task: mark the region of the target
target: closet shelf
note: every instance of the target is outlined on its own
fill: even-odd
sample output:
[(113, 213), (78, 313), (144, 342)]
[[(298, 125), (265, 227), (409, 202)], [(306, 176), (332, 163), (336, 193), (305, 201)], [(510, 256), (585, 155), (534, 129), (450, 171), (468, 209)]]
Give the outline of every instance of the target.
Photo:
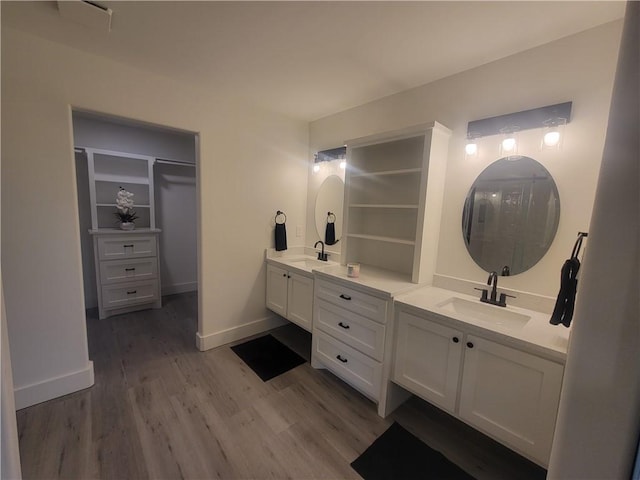
[(411, 246), (415, 245), (415, 241), (392, 237), (373, 235), (350, 233), (346, 235), (350, 238), (358, 238), (396, 244), (411, 245)]
[(100, 181), (104, 182), (117, 183), (140, 184), (148, 185), (150, 180), (146, 177), (130, 176), (126, 176), (114, 174), (100, 173), (96, 172), (94, 178), (96, 182)]
[(375, 172), (369, 172), (355, 173), (351, 174), (351, 178), (377, 177), (382, 176), (404, 175), (411, 174), (421, 173), (422, 169), (420, 168), (408, 168), (410, 169), (405, 169), (391, 170)]
[(415, 204), (369, 204), (356, 203), (348, 205), (351, 208), (362, 208), (383, 209), (417, 209), (420, 207)]
[[(97, 203), (96, 206), (99, 207), (111, 207), (116, 208), (116, 204), (114, 203)], [(134, 204), (134, 209), (137, 208), (151, 208), (151, 206), (147, 204)]]

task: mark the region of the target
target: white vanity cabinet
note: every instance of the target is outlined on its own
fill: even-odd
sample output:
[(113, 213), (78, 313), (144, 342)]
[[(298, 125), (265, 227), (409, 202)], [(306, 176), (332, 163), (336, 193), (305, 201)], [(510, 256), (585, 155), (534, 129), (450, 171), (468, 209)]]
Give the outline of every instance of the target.
[(546, 466), (549, 460), (564, 369), (563, 365), (496, 342), (472, 335), (467, 335), (465, 341), (464, 365), (460, 390), (459, 416), (464, 421)]
[(128, 232), (112, 229), (90, 230), (93, 239), (98, 301), (99, 318), (103, 319), (113, 315), (149, 308), (161, 308), (158, 235), (161, 230), (141, 229)]
[(543, 466), (548, 464), (555, 424), (564, 367), (561, 363), (483, 337), (457, 324), (453, 327), (426, 312), (405, 311), (403, 305), (397, 305), (397, 330), (392, 381), (450, 413), (481, 431)]
[(338, 282), (332, 282), (322, 279), (316, 279), (314, 310), (314, 324), (312, 346), (312, 365), (316, 368), (326, 368), (376, 402), (380, 402), (385, 348), (387, 315), (390, 310), (390, 299), (381, 298)]
[(451, 413), (455, 413), (462, 356), (463, 340), (464, 334), (459, 330), (430, 321), (405, 312), (400, 312), (398, 318), (393, 377), (395, 382), (421, 397)]
[(305, 276), (267, 263), (266, 307), (308, 331), (311, 331), (312, 325), (314, 280), (312, 276)]

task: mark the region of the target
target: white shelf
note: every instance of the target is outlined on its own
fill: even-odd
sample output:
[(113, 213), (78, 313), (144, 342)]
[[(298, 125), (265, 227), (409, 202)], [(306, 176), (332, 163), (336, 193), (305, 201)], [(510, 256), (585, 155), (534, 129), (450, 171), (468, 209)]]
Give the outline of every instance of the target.
[(406, 245), (415, 245), (416, 242), (412, 240), (408, 240), (392, 237), (387, 237), (383, 236), (360, 234), (350, 233), (346, 235), (351, 238), (359, 238), (363, 239), (379, 241), (389, 243), (399, 244)]
[(385, 171), (375, 172), (370, 172), (352, 173), (351, 178), (371, 177), (386, 176), (400, 175), (415, 174), (420, 174), (422, 170), (421, 168), (412, 168), (408, 169), (390, 170)]
[(362, 208), (383, 209), (418, 209), (420, 205), (408, 204), (352, 204), (348, 206), (351, 208)]
[(149, 185), (149, 179), (145, 177), (129, 176), (124, 176), (115, 174), (99, 173), (95, 172), (95, 181), (100, 181), (114, 183), (119, 183), (140, 184)]
[[(108, 203), (99, 203), (95, 205), (98, 207), (111, 207), (115, 208), (117, 204), (113, 203), (114, 204)], [(146, 204), (144, 205), (139, 204), (135, 204), (133, 208), (151, 208), (151, 206)]]

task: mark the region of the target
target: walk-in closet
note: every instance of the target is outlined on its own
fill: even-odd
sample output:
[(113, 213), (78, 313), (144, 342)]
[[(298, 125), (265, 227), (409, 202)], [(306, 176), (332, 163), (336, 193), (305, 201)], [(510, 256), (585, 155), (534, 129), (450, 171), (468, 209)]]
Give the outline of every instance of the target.
[(125, 119), (78, 111), (73, 111), (73, 125), (85, 302), (86, 309), (98, 308), (100, 318), (136, 310), (161, 307), (161, 296), (197, 291), (197, 227), (196, 154), (197, 136), (193, 133), (145, 124)]

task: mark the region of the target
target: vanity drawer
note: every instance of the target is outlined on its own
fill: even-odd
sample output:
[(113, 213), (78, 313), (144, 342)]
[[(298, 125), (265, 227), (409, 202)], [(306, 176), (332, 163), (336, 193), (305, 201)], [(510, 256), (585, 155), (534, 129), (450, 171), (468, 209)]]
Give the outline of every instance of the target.
[(382, 364), (348, 346), (319, 330), (314, 328), (313, 335), (313, 353), (316, 360), (320, 362), (336, 375), (374, 400), (379, 400), (381, 384)]
[(156, 237), (152, 235), (131, 235), (127, 236), (123, 235), (121, 236), (102, 236), (98, 238), (98, 252), (99, 260), (105, 260), (129, 258), (140, 257), (151, 257), (157, 255), (156, 241)]
[(316, 280), (316, 296), (319, 298), (366, 317), (381, 323), (386, 323), (386, 316), (389, 301), (363, 293), (341, 285), (321, 280)]
[(317, 328), (344, 342), (359, 351), (379, 361), (383, 360), (383, 355), (385, 332), (385, 326), (364, 317), (323, 300), (317, 300), (316, 305), (314, 323)]
[(124, 307), (134, 305), (154, 302), (159, 299), (158, 284), (157, 280), (151, 280), (149, 281), (110, 285), (102, 287), (102, 295), (103, 309), (111, 309)]
[(146, 280), (157, 277), (157, 259), (154, 257), (148, 257), (144, 258), (100, 262), (100, 279), (102, 285), (123, 282), (128, 282), (142, 280)]

